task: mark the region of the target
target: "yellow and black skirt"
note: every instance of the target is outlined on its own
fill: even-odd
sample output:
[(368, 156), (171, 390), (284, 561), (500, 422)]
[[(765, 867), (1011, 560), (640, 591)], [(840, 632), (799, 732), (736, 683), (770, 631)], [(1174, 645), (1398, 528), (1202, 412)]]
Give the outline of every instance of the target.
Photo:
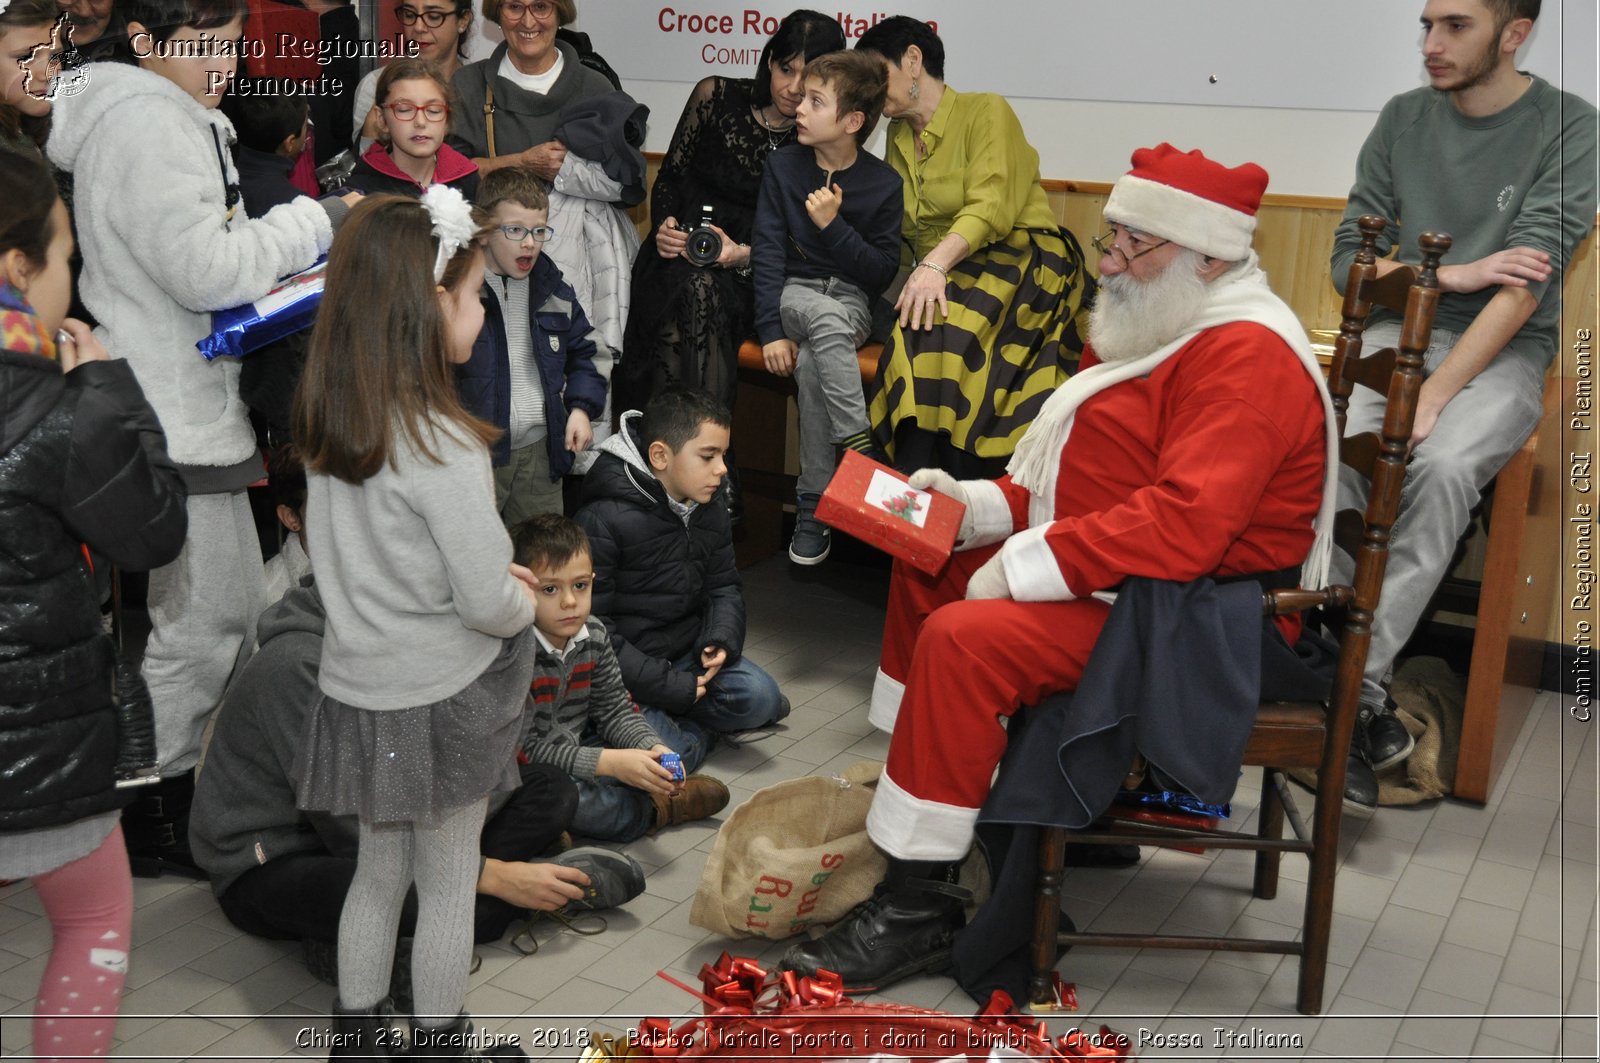
[(901, 469), (940, 466), (960, 478), (999, 477), (1027, 428), (1051, 393), (1075, 371), (1083, 346), (1079, 322), (1095, 290), (1080, 245), (1068, 230), (1020, 230), (973, 253), (950, 270), (946, 288), (950, 316), (931, 330), (904, 330), (896, 324), (884, 346), (872, 392), (870, 416), (874, 436)]

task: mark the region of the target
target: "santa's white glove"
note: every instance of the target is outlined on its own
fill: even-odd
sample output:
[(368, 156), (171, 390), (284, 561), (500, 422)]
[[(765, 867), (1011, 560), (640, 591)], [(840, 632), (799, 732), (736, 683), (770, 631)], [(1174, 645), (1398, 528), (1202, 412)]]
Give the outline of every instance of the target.
[(914, 471), (908, 478), (909, 485), (919, 490), (930, 490), (943, 494), (960, 502), (965, 507), (957, 537), (957, 543), (970, 539), (974, 531), (973, 507), (965, 487), (945, 470), (936, 468), (925, 468)]
[(976, 570), (970, 578), (966, 590), (965, 597), (970, 600), (985, 599), (1005, 599), (1013, 597), (1000, 554), (996, 552), (991, 558)]

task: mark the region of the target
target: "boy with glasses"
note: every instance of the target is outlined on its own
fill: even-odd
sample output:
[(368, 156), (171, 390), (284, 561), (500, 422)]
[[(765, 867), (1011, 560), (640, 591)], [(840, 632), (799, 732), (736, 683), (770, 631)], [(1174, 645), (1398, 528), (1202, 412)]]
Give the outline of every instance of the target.
[(487, 238), (484, 293), (485, 323), (468, 362), (457, 369), (461, 400), (471, 412), (507, 431), (492, 447), (497, 502), (503, 522), (510, 528), (540, 513), (563, 513), (561, 478), (571, 469), (574, 455), (588, 447), (593, 437), (592, 422), (604, 409), (611, 364), (610, 349), (595, 343), (590, 323), (558, 267), (540, 251), (554, 231), (548, 224), (548, 196), (536, 172), (522, 167), (506, 167), (483, 176), (477, 203), (495, 226)]

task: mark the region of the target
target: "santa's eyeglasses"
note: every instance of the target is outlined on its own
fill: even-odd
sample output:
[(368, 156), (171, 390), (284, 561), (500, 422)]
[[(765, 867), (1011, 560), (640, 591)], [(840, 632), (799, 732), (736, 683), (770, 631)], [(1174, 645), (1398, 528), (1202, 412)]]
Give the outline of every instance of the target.
[[(1111, 230), (1092, 240), (1093, 246), (1103, 255), (1114, 255), (1120, 259), (1122, 268), (1126, 269), (1132, 261), (1171, 243), (1168, 239), (1156, 240), (1146, 234), (1113, 222)], [(1118, 244), (1118, 237), (1125, 234), (1131, 253), (1123, 250)]]

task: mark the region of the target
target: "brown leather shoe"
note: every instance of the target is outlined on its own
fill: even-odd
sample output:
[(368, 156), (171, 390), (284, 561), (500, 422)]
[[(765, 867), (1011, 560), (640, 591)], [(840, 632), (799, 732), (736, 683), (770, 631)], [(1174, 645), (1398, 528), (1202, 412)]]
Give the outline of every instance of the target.
[(680, 792), (668, 797), (652, 795), (656, 813), (656, 822), (652, 831), (712, 816), (727, 806), (731, 796), (725, 784), (710, 776), (694, 774), (687, 777)]

